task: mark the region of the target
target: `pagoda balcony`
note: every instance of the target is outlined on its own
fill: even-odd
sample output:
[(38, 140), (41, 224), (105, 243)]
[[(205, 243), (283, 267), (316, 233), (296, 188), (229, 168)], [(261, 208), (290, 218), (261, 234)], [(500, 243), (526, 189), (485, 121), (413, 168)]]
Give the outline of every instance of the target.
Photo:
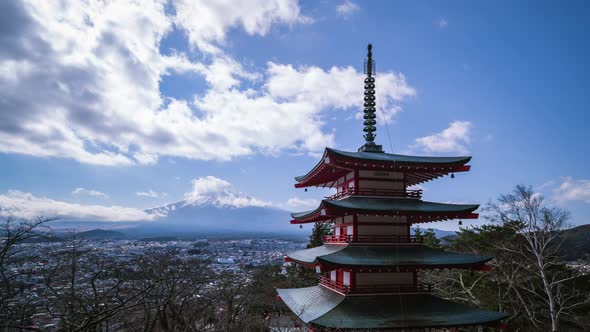
[(351, 196), (359, 196), (382, 197), (408, 198), (413, 199), (422, 199), (422, 189), (414, 190), (388, 189), (381, 189), (359, 188), (345, 188), (344, 190), (337, 193), (333, 195), (325, 197), (326, 199), (331, 200), (336, 200)]
[(345, 285), (343, 283), (332, 280), (326, 276), (320, 275), (319, 278), (319, 284), (324, 287), (345, 295), (375, 294), (408, 293), (428, 293), (432, 291), (432, 284), (418, 283), (415, 285), (401, 284), (379, 285), (366, 285), (353, 287)]
[(423, 244), (423, 237), (419, 236), (395, 235), (329, 235), (323, 237), (323, 242), (327, 244), (335, 244), (366, 243), (382, 243), (393, 244), (391, 243), (400, 244)]

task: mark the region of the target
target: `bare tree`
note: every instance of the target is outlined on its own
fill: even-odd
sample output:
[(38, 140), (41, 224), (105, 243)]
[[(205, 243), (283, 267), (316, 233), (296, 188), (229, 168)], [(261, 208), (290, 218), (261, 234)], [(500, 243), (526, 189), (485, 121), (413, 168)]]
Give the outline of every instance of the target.
[(33, 219), (19, 219), (12, 217), (6, 217), (0, 224), (0, 328), (5, 329), (13, 328), (35, 330), (29, 323), (34, 310), (32, 299), (27, 292), (26, 285), (14, 283), (19, 274), (10, 268), (22, 261), (27, 254), (25, 247), (19, 245), (33, 238), (46, 235), (39, 231), (50, 221), (54, 220), (54, 218), (44, 218), (40, 217)]
[[(513, 285), (517, 291), (523, 290), (533, 297), (536, 301), (526, 301), (523, 296), (521, 301), (526, 308), (534, 305), (540, 301), (548, 307), (551, 328), (553, 332), (559, 331), (560, 319), (574, 308), (588, 302), (588, 295), (583, 295), (576, 291), (575, 281), (581, 274), (575, 270), (566, 267), (559, 254), (562, 243), (560, 239), (561, 232), (567, 227), (568, 213), (561, 209), (548, 207), (544, 204), (542, 196), (534, 192), (531, 187), (517, 186), (511, 194), (501, 195), (497, 202), (488, 204), (487, 212), (491, 212), (486, 218), (491, 221), (510, 227), (518, 234), (517, 241), (499, 244), (497, 248), (515, 257), (514, 262), (518, 264), (521, 272), (526, 270), (526, 274), (520, 273), (520, 277), (526, 276)], [(537, 308), (529, 308), (529, 315), (534, 322), (538, 323), (539, 319), (532, 314)]]
[(477, 306), (481, 306), (481, 302), (475, 291), (479, 284), (486, 275), (482, 273), (473, 274), (467, 278), (467, 274), (462, 271), (454, 270), (426, 270), (421, 273), (423, 280), (432, 284), (435, 292), (443, 298), (450, 300), (457, 300)]
[(64, 242), (65, 246), (50, 255), (44, 274), (45, 295), (48, 300), (45, 310), (52, 317), (59, 318), (60, 330), (69, 332), (88, 331), (107, 331), (123, 324), (116, 318), (124, 312), (128, 312), (142, 303), (145, 297), (152, 289), (154, 285), (144, 285), (137, 287), (133, 284), (128, 272), (120, 268), (120, 262), (99, 253), (93, 253), (90, 248), (84, 248), (74, 236), (70, 241)]
[(138, 287), (153, 287), (143, 300), (140, 307), (131, 315), (135, 319), (128, 319), (127, 328), (134, 331), (203, 331), (211, 324), (211, 320), (214, 315), (213, 310), (213, 290), (210, 286), (211, 274), (201, 261), (193, 259), (180, 259), (176, 250), (169, 250), (164, 252), (150, 253), (137, 257), (131, 262), (136, 270), (133, 278), (136, 280)]

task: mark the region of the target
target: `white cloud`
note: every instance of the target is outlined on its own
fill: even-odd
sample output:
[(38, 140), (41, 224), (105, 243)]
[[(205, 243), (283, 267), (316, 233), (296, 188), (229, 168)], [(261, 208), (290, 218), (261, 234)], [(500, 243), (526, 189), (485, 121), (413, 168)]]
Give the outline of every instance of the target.
[(80, 194), (96, 197), (107, 199), (110, 197), (106, 194), (102, 192), (90, 189), (86, 189), (79, 187), (74, 189), (71, 193), (75, 195), (82, 195)]
[(234, 27), (241, 27), (250, 35), (266, 35), (273, 24), (284, 24), (291, 25), (299, 23), (312, 23), (312, 19), (301, 14), (297, 0), (252, 0), (244, 1), (222, 0), (213, 1), (201, 0), (175, 0), (174, 4), (176, 11), (175, 23), (187, 30), (190, 42), (202, 51), (215, 54), (222, 52), (218, 45), (225, 42), (227, 30)]
[(150, 189), (151, 190), (140, 192), (135, 192), (136, 196), (142, 197), (155, 198), (166, 197), (167, 195), (167, 193), (163, 192), (157, 192)]
[(222, 179), (212, 176), (208, 176), (204, 177), (200, 177), (192, 180), (192, 191), (185, 194), (185, 199), (187, 204), (199, 205), (206, 204), (211, 204), (219, 206), (226, 206), (238, 208), (250, 206), (259, 207), (264, 207), (271, 206), (270, 202), (263, 201), (240, 192), (235, 189), (232, 184)]
[(360, 7), (355, 3), (349, 0), (346, 0), (336, 7), (336, 11), (339, 15), (344, 17), (348, 17), (356, 12), (360, 10)]
[(586, 203), (590, 203), (590, 180), (586, 179), (575, 179), (570, 176), (563, 178), (561, 183), (558, 187), (553, 190), (553, 196), (556, 201), (562, 203), (569, 201), (581, 201)]
[(84, 205), (55, 200), (45, 197), (37, 197), (32, 194), (15, 190), (11, 190), (0, 196), (0, 216), (15, 216), (23, 218), (32, 218), (40, 216), (51, 217), (56, 217), (60, 219), (71, 220), (108, 221), (147, 221), (156, 219), (160, 215), (154, 214), (149, 214), (142, 210), (138, 209), (118, 206)]
[(435, 22), (436, 26), (442, 29), (446, 28), (448, 25), (448, 21), (446, 19), (442, 18), (441, 18), (436, 21)]
[(413, 148), (418, 148), (429, 153), (460, 153), (464, 154), (469, 152), (466, 146), (470, 141), (470, 131), (472, 124), (468, 121), (453, 121), (449, 127), (438, 133), (428, 136), (421, 137), (416, 139)]
[(316, 208), (320, 205), (320, 200), (316, 199), (303, 199), (298, 197), (288, 198), (286, 205), (291, 208)]
[[(355, 108), (362, 109), (363, 83), (364, 75), (351, 67), (333, 67), (329, 70), (325, 71), (317, 67), (303, 67), (296, 68), (290, 65), (281, 65), (270, 62), (268, 70), (269, 77), (266, 86), (271, 96), (293, 102), (304, 103), (309, 103), (317, 108), (316, 113), (327, 107), (346, 109)], [(400, 73), (386, 72), (379, 74), (376, 78), (377, 108), (377, 119), (390, 123), (394, 115), (402, 109), (397, 103), (416, 94), (415, 89), (409, 86), (404, 75)], [(362, 117), (362, 112), (358, 111), (357, 117)]]
[[(350, 67), (325, 69), (311, 66), (295, 68), (289, 65), (268, 63), (265, 72), (249, 69), (222, 52), (228, 29), (240, 28), (252, 35), (266, 35), (274, 24), (290, 25), (310, 22), (294, 0), (283, 0), (242, 2), (174, 1), (175, 17), (165, 13), (165, 1), (117, 2), (61, 2), (28, 0), (23, 3), (11, 0), (5, 9), (10, 38), (0, 38), (0, 116), (0, 152), (25, 154), (40, 157), (60, 157), (97, 165), (155, 164), (163, 156), (203, 160), (226, 160), (258, 153), (275, 154), (285, 150), (313, 154), (333, 143), (334, 135), (323, 128), (323, 113), (332, 108), (350, 109), (362, 106), (362, 75)], [(383, 121), (389, 121), (401, 109), (398, 102), (415, 93), (402, 74), (388, 72), (378, 75), (377, 88)], [(207, 81), (208, 87), (192, 100), (176, 100), (160, 94), (159, 85), (163, 76), (186, 72), (196, 73)], [(176, 25), (178, 29), (186, 29), (192, 45), (205, 54), (203, 62), (196, 62), (183, 53), (160, 54), (160, 42)], [(243, 88), (245, 82), (260, 85), (260, 89)]]
[(413, 185), (408, 187), (409, 190), (417, 190), (428, 191), (428, 189), (422, 185), (420, 184), (416, 185)]

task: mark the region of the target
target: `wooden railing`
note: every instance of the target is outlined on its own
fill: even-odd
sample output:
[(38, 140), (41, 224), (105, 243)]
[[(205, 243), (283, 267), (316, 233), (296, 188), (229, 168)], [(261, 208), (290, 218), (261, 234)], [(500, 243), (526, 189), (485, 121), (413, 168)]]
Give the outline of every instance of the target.
[(356, 235), (358, 236), (350, 235), (328, 235), (323, 238), (324, 243), (423, 243), (423, 237), (419, 236), (395, 235)]
[(334, 281), (327, 277), (320, 274), (319, 279), (320, 285), (321, 285), (344, 294), (349, 294), (350, 292), (350, 286), (347, 286), (339, 282)]
[(353, 287), (345, 285), (343, 283), (332, 280), (326, 276), (320, 275), (319, 278), (320, 285), (336, 291), (343, 294), (364, 294), (387, 293), (424, 293), (432, 291), (432, 284), (418, 283), (415, 285), (400, 284), (384, 285), (368, 285)]
[(421, 199), (422, 195), (422, 190), (389, 189), (379, 189), (357, 188), (345, 188), (345, 189), (333, 195), (325, 197), (329, 200), (333, 200), (342, 198), (353, 195), (366, 196), (382, 196), (389, 197), (406, 198)]

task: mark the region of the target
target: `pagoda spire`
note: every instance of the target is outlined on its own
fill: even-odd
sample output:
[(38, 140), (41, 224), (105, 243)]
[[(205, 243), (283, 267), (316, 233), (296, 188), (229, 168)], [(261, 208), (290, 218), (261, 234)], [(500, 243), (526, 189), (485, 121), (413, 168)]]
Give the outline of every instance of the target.
[(365, 144), (358, 149), (359, 152), (372, 152), (383, 153), (382, 146), (375, 144), (374, 140), (376, 135), (374, 133), (376, 130), (376, 117), (375, 113), (376, 109), (375, 94), (375, 79), (373, 76), (375, 73), (375, 63), (372, 57), (372, 45), (369, 43), (367, 48), (368, 50), (367, 58), (364, 64), (364, 72), (366, 75), (364, 82), (365, 83), (364, 90), (365, 88), (364, 97), (364, 126), (363, 130), (364, 132)]

